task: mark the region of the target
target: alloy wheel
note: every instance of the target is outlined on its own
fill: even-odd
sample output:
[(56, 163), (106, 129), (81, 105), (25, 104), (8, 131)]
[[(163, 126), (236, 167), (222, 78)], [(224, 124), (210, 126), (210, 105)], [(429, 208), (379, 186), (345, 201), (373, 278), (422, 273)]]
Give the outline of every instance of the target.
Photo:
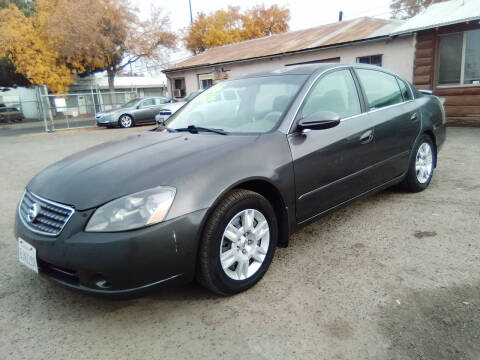
[(259, 211), (255, 209), (245, 209), (234, 216), (229, 222), (224, 231), (220, 246), (220, 260), (223, 270), (228, 277), (234, 280), (245, 280), (253, 276), (261, 267), (266, 257), (269, 248), (270, 238), (270, 230), (269, 225), (264, 215)]
[(121, 125), (126, 128), (131, 127), (132, 123), (132, 120), (130, 116), (124, 115), (120, 118)]
[(416, 156), (415, 166), (416, 176), (419, 183), (423, 184), (427, 182), (431, 176), (433, 168), (433, 156), (432, 149), (430, 144), (424, 141), (419, 147)]

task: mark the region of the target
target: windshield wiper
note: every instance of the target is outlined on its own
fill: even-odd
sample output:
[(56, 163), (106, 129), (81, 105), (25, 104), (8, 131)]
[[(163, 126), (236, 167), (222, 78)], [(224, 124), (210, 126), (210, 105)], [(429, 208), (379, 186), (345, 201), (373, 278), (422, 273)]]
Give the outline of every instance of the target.
[(174, 129), (168, 128), (168, 130), (172, 130), (178, 132), (182, 132), (187, 131), (193, 134), (196, 134), (200, 132), (211, 132), (223, 135), (227, 135), (227, 131), (226, 133), (223, 129), (210, 128), (204, 127), (198, 127), (194, 125), (189, 125), (188, 127), (184, 128), (180, 128)]

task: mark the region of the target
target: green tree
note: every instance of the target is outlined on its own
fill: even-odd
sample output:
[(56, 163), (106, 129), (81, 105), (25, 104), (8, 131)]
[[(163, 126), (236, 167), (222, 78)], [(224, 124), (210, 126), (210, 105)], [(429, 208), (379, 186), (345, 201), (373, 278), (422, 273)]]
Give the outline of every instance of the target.
[(11, 61), (6, 57), (0, 57), (0, 87), (8, 87), (27, 86), (30, 84), (29, 80), (23, 75), (17, 73), (15, 67)]
[(27, 16), (31, 16), (35, 11), (35, 1), (33, 0), (0, 0), (0, 10), (8, 7), (12, 4), (16, 6), (22, 13)]

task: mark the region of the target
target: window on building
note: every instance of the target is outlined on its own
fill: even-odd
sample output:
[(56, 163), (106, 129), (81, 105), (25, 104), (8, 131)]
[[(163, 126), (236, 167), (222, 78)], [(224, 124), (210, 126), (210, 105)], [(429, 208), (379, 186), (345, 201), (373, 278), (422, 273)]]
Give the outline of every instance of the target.
[(185, 97), (186, 95), (185, 83), (185, 79), (183, 78), (176, 78), (178, 79), (174, 79), (174, 97), (178, 98)]
[(438, 85), (480, 84), (480, 52), (480, 29), (468, 31), (441, 36), (439, 42), (439, 50), (438, 59), (439, 63), (438, 72)]
[(214, 77), (212, 73), (207, 73), (209, 74), (200, 74), (198, 75), (199, 83), (199, 89), (206, 89), (212, 86), (213, 84), (213, 79)]
[(380, 71), (364, 69), (357, 69), (358, 76), (363, 87), (368, 103), (369, 110), (376, 109), (395, 104), (403, 102), (403, 98), (399, 86), (395, 77), (389, 74)]
[(357, 57), (357, 63), (369, 64), (378, 66), (382, 66), (382, 55), (380, 54), (378, 55), (371, 55), (367, 56)]
[(213, 79), (205, 79), (201, 80), (201, 87), (199, 88), (203, 89), (206, 89), (213, 85)]

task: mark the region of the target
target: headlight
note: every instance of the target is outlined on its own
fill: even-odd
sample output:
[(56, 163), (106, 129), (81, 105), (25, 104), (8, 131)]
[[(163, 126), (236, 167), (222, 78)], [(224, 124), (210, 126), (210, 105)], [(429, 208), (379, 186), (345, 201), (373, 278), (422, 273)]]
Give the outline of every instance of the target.
[(129, 230), (143, 227), (163, 221), (169, 210), (174, 199), (176, 191), (175, 188), (160, 186), (123, 197), (112, 201), (102, 206), (96, 210), (88, 222), (85, 231), (90, 232), (111, 232)]

